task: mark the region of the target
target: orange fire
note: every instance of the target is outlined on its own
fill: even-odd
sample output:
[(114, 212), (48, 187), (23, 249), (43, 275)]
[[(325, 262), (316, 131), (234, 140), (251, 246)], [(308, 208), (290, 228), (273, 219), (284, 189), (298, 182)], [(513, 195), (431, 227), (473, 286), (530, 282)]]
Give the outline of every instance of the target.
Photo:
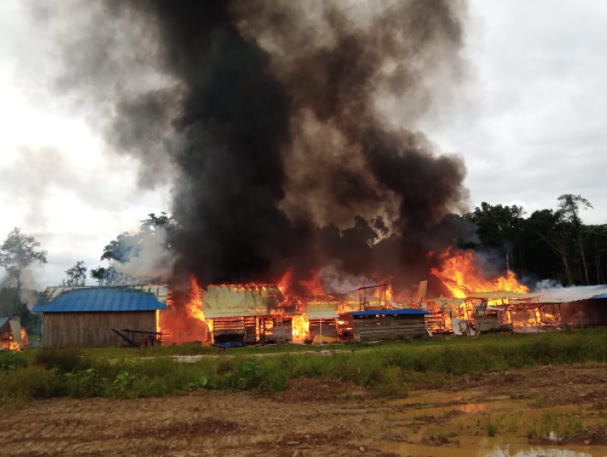
[(210, 330), (210, 321), (206, 321), (202, 308), (202, 296), (201, 289), (193, 276), (190, 279), (190, 295), (187, 302), (180, 303), (176, 303), (173, 297), (167, 298), (167, 309), (159, 314), (158, 319), (159, 331), (166, 335), (170, 335), (171, 342), (178, 343), (192, 342), (195, 341), (203, 342), (207, 341)]
[(305, 342), (308, 338), (309, 334), (309, 321), (306, 315), (304, 314), (298, 316), (294, 316), (292, 320), (292, 338), (293, 342), (297, 343), (301, 343)]
[(479, 269), (472, 251), (460, 251), (454, 252), (448, 250), (439, 255), (442, 262), (441, 268), (431, 268), (431, 273), (436, 277), (441, 280), (442, 284), (451, 292), (452, 297), (457, 298), (466, 298), (470, 293), (475, 292), (494, 291), (524, 293), (528, 293), (528, 288), (517, 281), (515, 274), (509, 269), (505, 275), (494, 279), (485, 279)]

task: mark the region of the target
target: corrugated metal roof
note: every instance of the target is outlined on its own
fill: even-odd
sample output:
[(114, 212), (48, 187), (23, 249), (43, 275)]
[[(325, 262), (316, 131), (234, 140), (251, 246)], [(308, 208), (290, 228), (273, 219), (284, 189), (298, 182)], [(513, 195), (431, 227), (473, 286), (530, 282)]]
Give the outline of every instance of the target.
[(305, 313), (310, 319), (337, 318), (338, 316), (337, 309), (338, 303), (336, 300), (329, 298), (322, 299), (316, 298), (308, 301), (306, 306)]
[(375, 310), (361, 311), (351, 312), (347, 313), (354, 317), (379, 315), (386, 316), (391, 316), (414, 315), (424, 315), (431, 314), (427, 311), (418, 309), (400, 309), (396, 310)]
[(81, 288), (64, 291), (50, 301), (46, 295), (37, 302), (32, 311), (45, 313), (74, 312), (118, 312), (162, 310), (166, 309), (166, 303), (161, 303), (155, 293), (128, 288)]
[(539, 301), (542, 303), (565, 303), (572, 302), (595, 299), (603, 299), (607, 298), (607, 285), (598, 285), (594, 286), (580, 286), (554, 287), (544, 288), (537, 291), (542, 295)]
[(283, 299), (282, 294), (276, 285), (271, 285), (247, 286), (235, 284), (223, 284), (221, 285), (211, 285), (202, 293), (202, 308), (206, 318), (218, 318), (252, 316), (265, 316), (270, 315), (270, 309), (276, 308)]

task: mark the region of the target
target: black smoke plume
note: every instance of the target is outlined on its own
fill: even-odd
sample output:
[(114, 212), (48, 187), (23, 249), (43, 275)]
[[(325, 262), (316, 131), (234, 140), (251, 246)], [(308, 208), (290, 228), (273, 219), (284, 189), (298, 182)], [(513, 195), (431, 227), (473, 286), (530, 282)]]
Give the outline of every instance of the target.
[(141, 183), (150, 187), (165, 178), (173, 184), (172, 214), (182, 229), (172, 243), (177, 256), (174, 278), (187, 279), (192, 274), (203, 284), (223, 282), (275, 281), (289, 268), (293, 273), (295, 284), (326, 265), (337, 265), (345, 274), (392, 279), (398, 287), (428, 278), (428, 250), (441, 250), (472, 233), (453, 213), (465, 208), (467, 192), (463, 185), (465, 166), (458, 156), (438, 155), (418, 127), (419, 121), (466, 73), (460, 56), (464, 43), (465, 4), (452, 0), (328, 1), (108, 0), (101, 2), (78, 1), (34, 8), (37, 18), (46, 22), (60, 48), (65, 67), (56, 87), (90, 110), (88, 115), (115, 150), (141, 159)]

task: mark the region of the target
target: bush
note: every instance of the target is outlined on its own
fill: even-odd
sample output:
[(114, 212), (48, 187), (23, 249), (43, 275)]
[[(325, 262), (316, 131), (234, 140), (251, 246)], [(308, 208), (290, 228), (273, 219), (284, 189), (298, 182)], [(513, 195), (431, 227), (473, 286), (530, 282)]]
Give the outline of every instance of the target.
[(67, 391), (64, 382), (55, 370), (47, 370), (38, 366), (32, 366), (9, 372), (5, 372), (0, 375), (0, 398), (6, 399), (11, 398), (16, 399), (27, 400), (37, 398), (52, 398), (66, 395)]
[(85, 359), (81, 351), (77, 349), (43, 349), (36, 353), (35, 359), (35, 363), (47, 369), (55, 369), (62, 373), (67, 373), (79, 369), (84, 369), (90, 367), (90, 362)]
[(2, 351), (0, 354), (0, 371), (11, 370), (24, 367), (27, 365), (27, 361), (25, 357), (22, 353), (14, 351)]

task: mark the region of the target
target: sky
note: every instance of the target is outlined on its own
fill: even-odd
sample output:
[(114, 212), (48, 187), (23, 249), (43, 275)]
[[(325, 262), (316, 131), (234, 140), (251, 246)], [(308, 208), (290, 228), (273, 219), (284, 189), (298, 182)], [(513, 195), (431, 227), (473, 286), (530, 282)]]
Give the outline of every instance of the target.
[[(464, 57), (468, 63), (468, 76), (456, 101), (436, 110), (419, 125), (438, 150), (463, 156), (467, 169), (465, 184), (471, 195), (471, 209), (484, 201), (491, 204), (522, 205), (528, 215), (537, 209), (556, 208), (558, 196), (564, 193), (580, 194), (595, 206), (581, 215), (586, 224), (607, 224), (607, 196), (604, 173), (607, 168), (607, 155), (603, 149), (607, 141), (607, 55), (602, 47), (607, 41), (607, 3), (588, 0), (504, 0), (473, 0), (469, 2)], [(122, 232), (136, 230), (139, 222), (150, 213), (170, 212), (170, 187), (164, 184), (152, 190), (137, 187), (137, 161), (112, 151), (84, 118), (69, 110), (51, 86), (52, 76), (61, 63), (42, 32), (33, 27), (23, 1), (1, 0), (0, 9), (0, 145), (0, 241), (15, 227), (36, 238), (47, 252), (48, 263), (33, 272), (31, 286), (39, 289), (62, 282), (66, 269), (82, 259), (89, 268), (98, 267), (104, 246)]]

